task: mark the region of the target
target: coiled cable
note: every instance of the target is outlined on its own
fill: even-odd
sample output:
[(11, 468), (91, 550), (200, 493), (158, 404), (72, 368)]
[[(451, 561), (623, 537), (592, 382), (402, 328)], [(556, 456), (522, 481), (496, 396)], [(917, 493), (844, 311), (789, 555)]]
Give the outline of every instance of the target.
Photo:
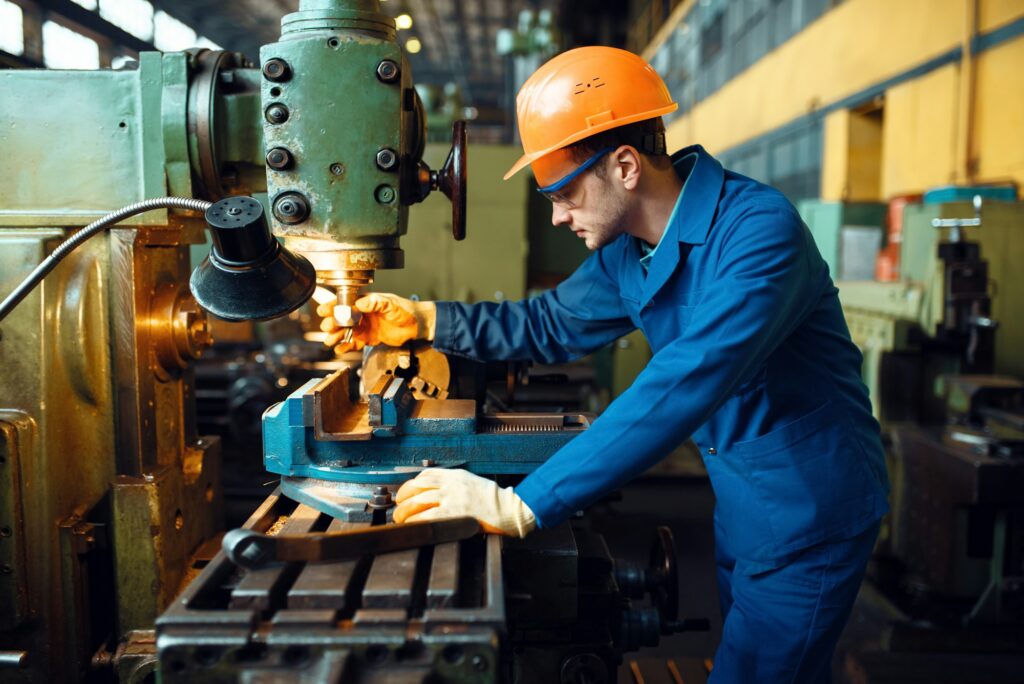
[(86, 226), (64, 241), (33, 270), (11, 294), (6, 297), (0, 305), (0, 322), (4, 319), (68, 254), (94, 235), (131, 216), (155, 209), (168, 208), (186, 209), (203, 212), (212, 205), (212, 202), (197, 199), (177, 197), (165, 197), (144, 200), (127, 206), (108, 214)]

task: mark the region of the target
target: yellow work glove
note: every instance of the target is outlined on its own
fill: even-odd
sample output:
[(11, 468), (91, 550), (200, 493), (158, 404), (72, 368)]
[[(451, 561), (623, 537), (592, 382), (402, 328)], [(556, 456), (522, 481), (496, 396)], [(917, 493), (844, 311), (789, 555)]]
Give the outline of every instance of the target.
[(460, 469), (431, 468), (423, 471), (415, 478), (404, 483), (399, 489), (396, 496), (397, 506), (393, 513), (393, 520), (398, 523), (424, 521), (468, 516), (477, 518), (485, 532), (522, 538), (536, 527), (536, 520), (533, 513), (511, 487), (501, 488), (493, 481)]
[[(355, 309), (362, 314), (358, 323), (350, 328), (340, 327), (334, 317), (334, 309), (338, 300), (332, 299), (319, 305), (316, 313), (324, 318), (320, 329), (327, 333), (324, 344), (335, 348), (338, 353), (380, 344), (397, 347), (411, 340), (433, 340), (436, 323), (436, 305), (432, 302), (421, 302), (409, 300), (392, 294), (375, 293), (360, 298), (355, 303)], [(351, 338), (345, 341), (346, 330), (351, 330)]]

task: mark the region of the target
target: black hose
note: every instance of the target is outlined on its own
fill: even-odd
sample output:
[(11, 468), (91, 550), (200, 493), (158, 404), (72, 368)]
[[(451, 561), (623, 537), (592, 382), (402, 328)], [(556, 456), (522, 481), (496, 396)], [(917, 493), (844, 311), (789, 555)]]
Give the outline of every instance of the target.
[(167, 208), (187, 209), (204, 212), (212, 203), (208, 201), (181, 197), (166, 197), (145, 200), (132, 204), (106, 215), (81, 229), (62, 243), (34, 269), (17, 288), (0, 303), (0, 322), (4, 319), (69, 253), (94, 235), (128, 217), (154, 209)]

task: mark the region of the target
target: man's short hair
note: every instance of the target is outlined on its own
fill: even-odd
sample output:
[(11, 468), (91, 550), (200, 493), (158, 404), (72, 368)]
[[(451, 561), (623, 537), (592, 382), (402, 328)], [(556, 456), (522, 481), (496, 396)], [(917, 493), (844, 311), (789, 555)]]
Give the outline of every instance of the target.
[[(643, 154), (667, 162), (668, 158), (665, 142), (665, 127), (661, 117), (656, 117), (605, 131), (586, 138), (570, 145), (569, 150), (575, 161), (582, 163), (601, 150), (609, 147), (614, 148), (624, 145), (631, 145)], [(601, 175), (603, 167), (598, 166), (597, 173)]]

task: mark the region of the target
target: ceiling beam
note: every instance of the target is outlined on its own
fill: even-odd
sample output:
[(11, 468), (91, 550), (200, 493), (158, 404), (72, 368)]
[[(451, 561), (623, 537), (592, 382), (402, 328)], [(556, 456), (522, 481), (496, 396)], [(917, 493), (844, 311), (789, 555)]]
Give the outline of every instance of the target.
[(157, 50), (154, 45), (131, 34), (100, 16), (98, 12), (87, 9), (69, 0), (36, 0), (36, 4), (41, 8), (60, 16), (87, 31), (136, 52)]

